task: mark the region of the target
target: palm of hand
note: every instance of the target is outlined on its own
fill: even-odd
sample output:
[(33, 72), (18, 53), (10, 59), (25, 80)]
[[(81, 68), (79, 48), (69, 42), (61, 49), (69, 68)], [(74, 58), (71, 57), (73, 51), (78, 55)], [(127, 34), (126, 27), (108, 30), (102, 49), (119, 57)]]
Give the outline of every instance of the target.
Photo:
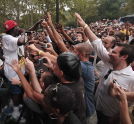
[(15, 72), (16, 70), (16, 72), (20, 70), (20, 65), (19, 65), (17, 60), (13, 60), (11, 64), (11, 68), (12, 67)]

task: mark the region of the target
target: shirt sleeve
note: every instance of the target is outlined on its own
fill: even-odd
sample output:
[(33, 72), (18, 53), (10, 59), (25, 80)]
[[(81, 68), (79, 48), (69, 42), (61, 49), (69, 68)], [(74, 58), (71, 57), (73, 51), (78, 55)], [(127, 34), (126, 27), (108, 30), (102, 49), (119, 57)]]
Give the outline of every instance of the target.
[(108, 52), (102, 43), (102, 40), (100, 39), (98, 39), (94, 41), (93, 40), (92, 45), (95, 51), (101, 60), (105, 63), (109, 64), (109, 57)]
[(17, 41), (18, 43), (18, 38), (12, 36), (8, 36), (4, 38), (4, 45), (5, 49), (8, 49), (8, 51), (16, 51), (18, 48)]

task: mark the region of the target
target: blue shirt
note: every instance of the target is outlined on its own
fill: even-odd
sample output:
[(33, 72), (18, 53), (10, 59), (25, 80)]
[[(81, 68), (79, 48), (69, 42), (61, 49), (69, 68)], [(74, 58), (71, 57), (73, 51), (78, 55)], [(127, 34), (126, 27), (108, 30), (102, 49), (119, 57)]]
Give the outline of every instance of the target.
[(95, 111), (94, 98), (94, 94), (93, 96), (95, 84), (95, 79), (94, 68), (91, 62), (87, 61), (88, 62), (83, 62), (81, 61), (82, 72), (82, 76), (84, 81), (85, 93), (86, 110), (86, 114), (87, 116), (91, 116)]

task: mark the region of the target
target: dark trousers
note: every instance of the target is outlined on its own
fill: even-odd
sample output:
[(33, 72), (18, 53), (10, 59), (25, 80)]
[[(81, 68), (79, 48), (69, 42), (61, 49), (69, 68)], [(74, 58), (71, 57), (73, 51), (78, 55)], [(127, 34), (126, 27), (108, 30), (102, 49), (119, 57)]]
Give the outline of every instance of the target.
[(96, 124), (109, 124), (109, 117), (104, 115), (102, 112), (98, 111), (97, 110), (98, 123)]
[(119, 114), (118, 114), (113, 117), (109, 117), (103, 114), (102, 112), (98, 111), (97, 110), (98, 123), (96, 124), (120, 124), (120, 121)]

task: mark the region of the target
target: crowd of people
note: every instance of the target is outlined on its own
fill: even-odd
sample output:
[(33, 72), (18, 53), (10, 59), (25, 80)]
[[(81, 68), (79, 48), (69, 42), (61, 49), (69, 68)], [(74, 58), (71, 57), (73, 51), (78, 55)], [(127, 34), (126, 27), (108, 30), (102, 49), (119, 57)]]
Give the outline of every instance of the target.
[(32, 124), (133, 124), (129, 114), (133, 115), (133, 111), (129, 113), (129, 108), (133, 105), (134, 99), (134, 56), (133, 52), (134, 48), (134, 25), (128, 22), (126, 23), (121, 23), (117, 20), (112, 20), (104, 19), (88, 25), (77, 12), (75, 14), (76, 22), (79, 26), (75, 28), (64, 27), (60, 24), (54, 24), (50, 13), (48, 12), (43, 19), (39, 20), (34, 26), (26, 30), (20, 28), (16, 22), (12, 20), (8, 20), (4, 23), (5, 33), (1, 34), (0, 65), (1, 63), (0, 72), (0, 80), (1, 78), (0, 87), (0, 123), (5, 124), (13, 122), (15, 123)]

